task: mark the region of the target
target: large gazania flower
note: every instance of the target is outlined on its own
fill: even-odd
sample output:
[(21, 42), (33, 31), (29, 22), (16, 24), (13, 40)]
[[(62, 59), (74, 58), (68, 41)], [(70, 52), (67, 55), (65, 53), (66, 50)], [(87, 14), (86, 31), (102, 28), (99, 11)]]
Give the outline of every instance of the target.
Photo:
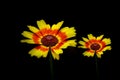
[(55, 59), (59, 60), (59, 54), (62, 54), (63, 52), (62, 48), (63, 49), (64, 49), (68, 47), (68, 46), (72, 46), (75, 47), (76, 45), (75, 39), (73, 40), (68, 40), (68, 38), (74, 37), (76, 35), (74, 27), (68, 28), (70, 27), (65, 27), (61, 29), (60, 30), (61, 25), (62, 27), (63, 21), (56, 23), (58, 24), (53, 24), (51, 28), (50, 25), (45, 23), (45, 21), (43, 20), (39, 20), (41, 21), (37, 21), (38, 28), (37, 28), (33, 26), (28, 26), (28, 27), (31, 32), (25, 31), (21, 34), (25, 37), (29, 39), (27, 39), (21, 40), (22, 43), (37, 44), (39, 45), (37, 46), (31, 50), (30, 49), (29, 53), (31, 56), (35, 56), (39, 58), (42, 57), (47, 57), (48, 53), (49, 49), (50, 50), (53, 57)]
[(89, 49), (82, 54), (85, 56), (91, 57), (89, 56), (93, 57), (94, 55), (95, 53), (99, 59), (100, 57), (101, 59), (101, 55), (103, 54), (103, 51), (110, 50), (111, 50), (111, 46), (108, 45), (112, 43), (111, 42), (110, 38), (106, 38), (102, 39), (104, 35), (101, 35), (97, 37), (95, 37), (91, 34), (88, 34), (88, 39), (83, 37), (81, 38), (85, 41), (79, 41), (79, 44), (83, 45), (81, 46), (77, 46), (80, 48)]

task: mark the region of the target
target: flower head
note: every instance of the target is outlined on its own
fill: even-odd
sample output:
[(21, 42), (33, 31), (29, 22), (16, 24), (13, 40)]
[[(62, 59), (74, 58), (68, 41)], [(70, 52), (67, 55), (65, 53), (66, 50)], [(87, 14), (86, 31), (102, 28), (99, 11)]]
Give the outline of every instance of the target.
[(75, 47), (76, 45), (75, 39), (73, 40), (69, 40), (67, 39), (75, 36), (76, 36), (75, 30), (74, 27), (68, 28), (70, 27), (65, 27), (61, 29), (60, 30), (61, 25), (62, 27), (63, 21), (56, 23), (58, 24), (53, 24), (52, 27), (43, 20), (39, 20), (41, 21), (37, 21), (38, 28), (37, 28), (33, 26), (28, 26), (28, 27), (31, 32), (27, 31), (23, 31), (22, 35), (28, 39), (21, 40), (22, 43), (34, 44), (38, 44), (38, 46), (37, 46), (31, 50), (30, 49), (29, 53), (31, 56), (35, 56), (39, 58), (42, 57), (47, 57), (48, 53), (49, 49), (50, 50), (53, 57), (55, 59), (59, 60), (59, 54), (62, 54), (63, 52), (62, 48), (63, 49), (64, 49), (68, 47), (68, 46), (72, 46)]
[(104, 35), (99, 35), (101, 36), (96, 37), (91, 34), (88, 34), (88, 39), (83, 37), (81, 38), (85, 41), (79, 41), (79, 45), (80, 44), (82, 45), (78, 47), (80, 48), (89, 49), (82, 54), (85, 56), (91, 57), (89, 56), (93, 57), (94, 55), (95, 53), (99, 59), (100, 57), (101, 59), (101, 55), (103, 54), (103, 51), (110, 50), (111, 50), (111, 46), (108, 45), (112, 43), (111, 42), (110, 38), (106, 38), (102, 39)]

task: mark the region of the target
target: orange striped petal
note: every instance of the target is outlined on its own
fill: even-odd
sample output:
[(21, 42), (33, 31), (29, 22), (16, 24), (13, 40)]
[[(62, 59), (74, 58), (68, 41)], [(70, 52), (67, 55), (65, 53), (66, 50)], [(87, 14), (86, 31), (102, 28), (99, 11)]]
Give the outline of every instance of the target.
[(29, 54), (32, 56), (36, 56), (38, 58), (43, 57), (41, 56), (46, 57), (47, 56), (49, 49), (50, 48), (45, 47), (41, 45), (42, 46), (39, 46), (35, 48), (33, 48), (33, 49), (29, 51)]
[(67, 48), (69, 46), (76, 47), (77, 43), (76, 44), (76, 40), (69, 40), (67, 41), (61, 42), (56, 45), (57, 46), (52, 47), (52, 49), (56, 49), (54, 50), (62, 48), (63, 49)]
[(76, 31), (74, 27), (68, 28), (70, 27), (65, 27), (61, 29), (60, 32), (65, 33), (65, 34), (67, 37), (68, 38), (75, 37), (76, 35), (75, 31), (76, 33)]
[(112, 49), (111, 46), (108, 46), (104, 47), (102, 51), (111, 50)]
[(111, 44), (111, 42), (110, 38), (105, 38), (101, 41), (105, 42), (106, 45)]
[(60, 31), (59, 32), (56, 36), (61, 42), (67, 39), (67, 35), (64, 33)]
[[(42, 38), (42, 36), (38, 36), (37, 32), (36, 34), (33, 34), (32, 38), (35, 43), (35, 44), (43, 44), (41, 43), (41, 38)], [(37, 34), (37, 35), (36, 34)]]
[(94, 55), (95, 54), (90, 52), (90, 51), (86, 51), (82, 54), (85, 56), (89, 57), (93, 57)]

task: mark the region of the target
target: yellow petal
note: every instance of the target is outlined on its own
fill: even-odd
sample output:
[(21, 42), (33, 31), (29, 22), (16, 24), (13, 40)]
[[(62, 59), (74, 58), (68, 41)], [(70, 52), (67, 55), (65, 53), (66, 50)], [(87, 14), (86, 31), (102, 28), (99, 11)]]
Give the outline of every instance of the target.
[(103, 53), (103, 51), (98, 52), (96, 53), (102, 55)]
[(62, 25), (64, 21), (60, 21), (62, 22), (58, 22), (57, 24), (53, 24), (52, 26), (52, 30), (56, 30), (54, 29), (59, 30)]
[(54, 53), (58, 54), (62, 54), (63, 52), (63, 50), (61, 49), (54, 49), (54, 51), (53, 49)]
[(94, 55), (95, 54), (87, 51), (86, 51), (82, 54), (85, 56), (91, 57), (89, 56), (93, 57)]
[(98, 58), (101, 58), (101, 54), (96, 54)]
[(76, 31), (74, 27), (68, 28), (70, 27), (65, 27), (60, 30), (60, 31), (66, 34), (67, 38), (70, 38), (76, 36), (75, 30)]
[(36, 43), (32, 40), (30, 39), (25, 39), (20, 41), (22, 43), (34, 44)]
[(102, 39), (104, 35), (101, 35), (97, 37), (97, 40), (101, 40)]
[(82, 39), (86, 42), (90, 41), (86, 38), (82, 37)]
[(84, 48), (85, 50), (86, 46), (78, 46), (78, 48)]
[(41, 52), (39, 49), (35, 49), (35, 48), (31, 50), (30, 49), (29, 54), (32, 56), (37, 56), (35, 57), (39, 58), (44, 54), (42, 53)]
[(35, 33), (39, 31), (40, 30), (35, 27), (33, 26), (28, 26), (29, 30)]
[(96, 54), (98, 58), (101, 58), (101, 55), (104, 53), (101, 51), (99, 52), (96, 53)]
[(111, 42), (110, 38), (105, 38), (101, 41), (105, 42), (106, 45), (111, 44)]
[(69, 40), (65, 42), (61, 47), (61, 48), (65, 48), (64, 49), (68, 47), (69, 46), (76, 47), (77, 43), (75, 41), (77, 40)]
[(37, 24), (40, 30), (45, 29), (45, 28), (50, 29), (50, 25), (48, 24), (46, 24), (44, 20), (39, 20), (41, 21), (37, 21)]
[(88, 34), (89, 41), (91, 39), (96, 39), (92, 34)]
[(41, 56), (46, 57), (48, 53), (48, 50), (44, 51), (42, 49), (38, 49), (34, 48), (33, 49), (29, 51), (29, 54), (32, 56), (36, 56), (38, 58), (43, 57)]
[(51, 51), (53, 58), (59, 60), (60, 59), (59, 54), (55, 54), (55, 53)]
[(101, 51), (111, 50), (112, 49), (111, 46), (107, 46)]
[(79, 41), (78, 43), (84, 46), (85, 46), (85, 42), (83, 41)]
[(32, 39), (32, 37), (33, 33), (26, 31), (25, 30), (22, 34), (24, 37)]
[(44, 58), (47, 57), (48, 53), (48, 51), (42, 51), (43, 56)]

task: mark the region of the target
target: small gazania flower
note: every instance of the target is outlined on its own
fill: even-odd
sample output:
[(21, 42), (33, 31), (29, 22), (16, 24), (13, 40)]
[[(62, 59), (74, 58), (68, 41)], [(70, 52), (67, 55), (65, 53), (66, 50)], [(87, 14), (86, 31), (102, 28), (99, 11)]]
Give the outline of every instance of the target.
[(37, 21), (38, 28), (37, 28), (33, 26), (28, 26), (28, 27), (31, 32), (27, 31), (25, 31), (21, 34), (25, 37), (29, 39), (26, 39), (20, 41), (23, 43), (34, 44), (38, 44), (38, 46), (37, 46), (31, 50), (30, 49), (29, 54), (32, 56), (36, 56), (38, 58), (43, 57), (47, 57), (49, 49), (51, 53), (53, 57), (53, 58), (59, 60), (59, 54), (62, 54), (63, 52), (62, 48), (63, 49), (64, 49), (68, 47), (68, 46), (72, 46), (75, 47), (76, 45), (75, 39), (73, 40), (69, 40), (67, 39), (75, 36), (76, 36), (75, 30), (74, 27), (68, 28), (70, 27), (65, 27), (60, 30), (59, 30), (63, 23), (63, 21), (56, 23), (58, 24), (53, 24), (51, 28), (49, 24), (45, 24), (47, 23), (43, 20), (39, 20), (41, 21)]
[(80, 48), (89, 49), (82, 54), (85, 56), (91, 57), (89, 56), (93, 57), (94, 55), (95, 53), (99, 59), (100, 57), (101, 59), (101, 55), (103, 54), (103, 51), (110, 50), (111, 50), (111, 46), (108, 45), (112, 43), (111, 42), (110, 38), (106, 38), (102, 39), (104, 35), (101, 35), (97, 37), (95, 37), (91, 34), (88, 34), (88, 39), (83, 37), (81, 38), (85, 41), (79, 41), (79, 44), (83, 45), (81, 46), (77, 46)]

